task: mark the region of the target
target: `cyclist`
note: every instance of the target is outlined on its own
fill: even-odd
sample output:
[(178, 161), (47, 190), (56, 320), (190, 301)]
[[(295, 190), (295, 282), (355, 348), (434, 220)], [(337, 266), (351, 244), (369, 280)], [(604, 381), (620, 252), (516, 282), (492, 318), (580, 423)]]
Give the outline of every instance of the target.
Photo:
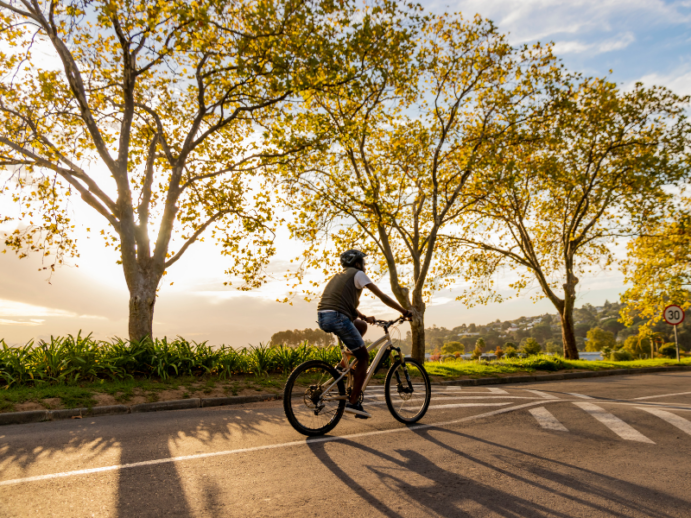
[(366, 254), (360, 251), (351, 249), (340, 254), (340, 262), (344, 269), (329, 280), (322, 294), (318, 307), (318, 325), (323, 331), (336, 334), (357, 360), (354, 369), (354, 382), (350, 399), (345, 408), (345, 412), (352, 413), (355, 417), (365, 419), (371, 417), (358, 401), (366, 375), (369, 361), (369, 355), (362, 338), (367, 330), (367, 323), (374, 324), (375, 318), (366, 316), (357, 310), (362, 289), (366, 287), (386, 305), (398, 311), (408, 318), (412, 316), (412, 312), (405, 309), (394, 300), (382, 292), (366, 275)]

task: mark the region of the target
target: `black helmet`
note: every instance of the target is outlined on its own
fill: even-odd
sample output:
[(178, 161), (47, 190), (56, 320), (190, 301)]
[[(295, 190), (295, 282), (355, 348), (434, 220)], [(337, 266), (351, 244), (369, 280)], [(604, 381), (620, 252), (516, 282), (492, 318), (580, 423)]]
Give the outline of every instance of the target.
[(340, 262), (343, 267), (354, 267), (357, 262), (365, 258), (366, 254), (358, 250), (351, 249), (344, 252), (340, 255)]

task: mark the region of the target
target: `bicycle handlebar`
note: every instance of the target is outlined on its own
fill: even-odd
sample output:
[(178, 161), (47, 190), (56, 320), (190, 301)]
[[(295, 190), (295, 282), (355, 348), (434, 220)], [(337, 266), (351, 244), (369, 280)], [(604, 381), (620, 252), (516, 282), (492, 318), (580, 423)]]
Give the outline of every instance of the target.
[(401, 316), (396, 319), (390, 321), (380, 320), (375, 320), (374, 325), (376, 325), (382, 327), (386, 330), (390, 327), (394, 325), (399, 323), (403, 323), (406, 319), (405, 316)]

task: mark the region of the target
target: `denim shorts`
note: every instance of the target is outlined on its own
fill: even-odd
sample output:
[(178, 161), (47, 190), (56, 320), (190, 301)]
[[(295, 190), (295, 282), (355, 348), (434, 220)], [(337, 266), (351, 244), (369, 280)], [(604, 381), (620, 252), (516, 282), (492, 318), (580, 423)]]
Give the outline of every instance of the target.
[(322, 331), (335, 334), (348, 349), (353, 352), (365, 346), (363, 338), (351, 320), (345, 315), (339, 312), (332, 311), (326, 312), (318, 312), (318, 325)]

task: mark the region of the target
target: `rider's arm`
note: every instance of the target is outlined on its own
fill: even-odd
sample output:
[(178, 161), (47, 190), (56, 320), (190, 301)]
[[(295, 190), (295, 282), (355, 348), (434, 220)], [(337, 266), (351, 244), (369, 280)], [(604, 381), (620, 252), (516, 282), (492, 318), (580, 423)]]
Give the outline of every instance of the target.
[(364, 285), (385, 304), (390, 307), (398, 311), (403, 315), (407, 315), (408, 311), (406, 310), (390, 297), (382, 292), (375, 284), (371, 283)]

